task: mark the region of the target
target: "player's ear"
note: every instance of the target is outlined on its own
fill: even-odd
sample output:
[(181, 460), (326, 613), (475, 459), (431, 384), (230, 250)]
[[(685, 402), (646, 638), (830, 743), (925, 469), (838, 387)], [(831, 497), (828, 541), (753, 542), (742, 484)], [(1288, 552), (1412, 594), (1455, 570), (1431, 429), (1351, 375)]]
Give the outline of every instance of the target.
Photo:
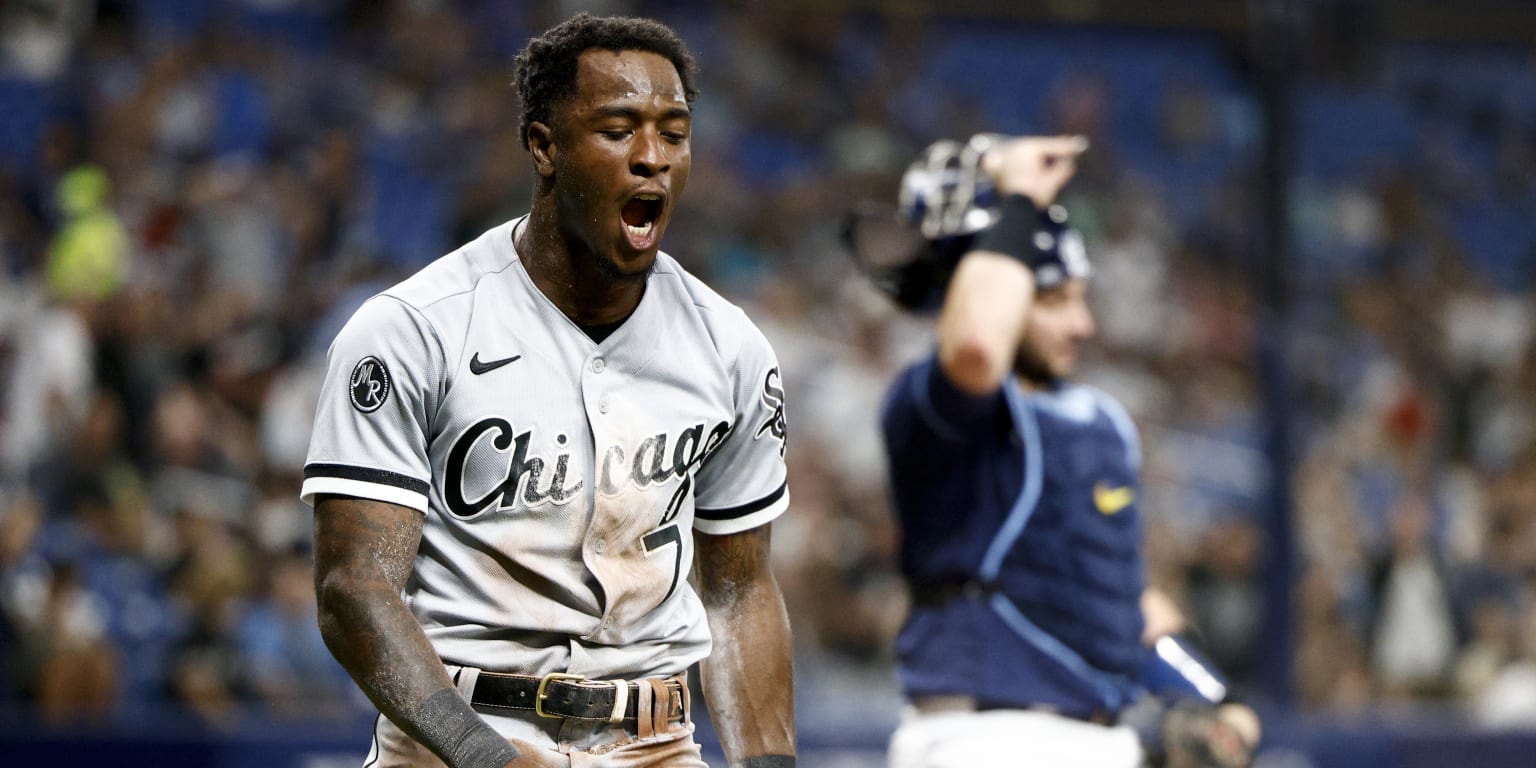
[(549, 125), (542, 122), (530, 122), (527, 131), (527, 138), (535, 169), (540, 176), (548, 178), (554, 174), (554, 161), (557, 150), (555, 146), (553, 132)]

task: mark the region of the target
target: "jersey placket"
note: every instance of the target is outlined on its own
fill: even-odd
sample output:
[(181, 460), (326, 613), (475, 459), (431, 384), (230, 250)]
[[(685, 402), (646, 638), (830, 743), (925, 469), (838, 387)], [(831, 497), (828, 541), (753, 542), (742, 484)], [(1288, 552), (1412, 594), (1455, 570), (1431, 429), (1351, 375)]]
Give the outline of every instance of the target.
[(612, 418), (617, 372), (609, 372), (608, 360), (601, 351), (594, 351), (585, 361), (582, 370), (581, 391), (594, 443), (593, 494), (592, 516), (582, 546), (583, 559), (601, 586), (601, 613), (597, 625), (587, 637), (601, 640), (612, 632), (614, 623), (611, 593), (601, 576), (607, 570), (601, 560), (609, 556), (610, 540), (616, 534), (606, 512), (612, 500), (603, 486), (613, 479), (611, 474), (622, 473), (622, 461), (611, 462), (610, 449), (623, 443), (613, 439)]

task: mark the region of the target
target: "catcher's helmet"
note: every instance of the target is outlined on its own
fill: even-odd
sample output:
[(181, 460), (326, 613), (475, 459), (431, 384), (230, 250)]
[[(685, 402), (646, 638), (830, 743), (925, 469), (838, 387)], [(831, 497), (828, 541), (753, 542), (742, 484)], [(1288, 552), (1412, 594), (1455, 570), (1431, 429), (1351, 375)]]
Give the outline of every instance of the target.
[(909, 166), (902, 179), (898, 202), (898, 217), (910, 225), (916, 226), (925, 238), (935, 241), (950, 237), (967, 236), (992, 226), (998, 219), (996, 190), (989, 175), (981, 168), (984, 155), (1000, 138), (992, 134), (979, 134), (963, 144), (949, 140), (941, 140), (932, 144)]

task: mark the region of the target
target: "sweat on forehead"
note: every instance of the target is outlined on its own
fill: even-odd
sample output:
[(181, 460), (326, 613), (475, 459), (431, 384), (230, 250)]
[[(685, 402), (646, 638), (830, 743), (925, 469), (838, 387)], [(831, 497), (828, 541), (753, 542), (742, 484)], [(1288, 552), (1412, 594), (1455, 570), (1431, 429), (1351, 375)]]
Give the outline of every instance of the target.
[(577, 92), (580, 54), (593, 49), (618, 52), (637, 51), (654, 53), (668, 59), (675, 67), (682, 84), (686, 101), (691, 106), (697, 94), (694, 79), (696, 68), (693, 57), (683, 42), (670, 28), (654, 20), (629, 17), (599, 17), (581, 13), (547, 31), (544, 35), (532, 39), (514, 61), (514, 83), (523, 106), (520, 133), (526, 149), (528, 126), (535, 122), (549, 123), (553, 106)]
[(674, 67), (664, 58), (648, 52), (630, 51), (614, 52), (601, 49), (590, 49), (579, 56), (576, 87), (572, 93), (553, 105), (552, 116), (574, 104), (586, 104), (618, 98), (622, 99), (659, 97), (673, 103), (686, 102), (679, 78)]

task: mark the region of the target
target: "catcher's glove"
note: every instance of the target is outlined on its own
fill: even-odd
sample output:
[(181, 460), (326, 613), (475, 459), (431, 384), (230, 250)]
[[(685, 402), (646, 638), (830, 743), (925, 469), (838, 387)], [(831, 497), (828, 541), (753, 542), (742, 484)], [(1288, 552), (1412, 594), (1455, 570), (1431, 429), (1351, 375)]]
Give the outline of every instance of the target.
[(1222, 718), (1218, 707), (1200, 702), (1183, 702), (1167, 709), (1163, 714), (1160, 731), (1161, 751), (1160, 759), (1154, 759), (1153, 764), (1163, 768), (1248, 768), (1253, 762), (1254, 744), (1250, 744), (1236, 726)]

